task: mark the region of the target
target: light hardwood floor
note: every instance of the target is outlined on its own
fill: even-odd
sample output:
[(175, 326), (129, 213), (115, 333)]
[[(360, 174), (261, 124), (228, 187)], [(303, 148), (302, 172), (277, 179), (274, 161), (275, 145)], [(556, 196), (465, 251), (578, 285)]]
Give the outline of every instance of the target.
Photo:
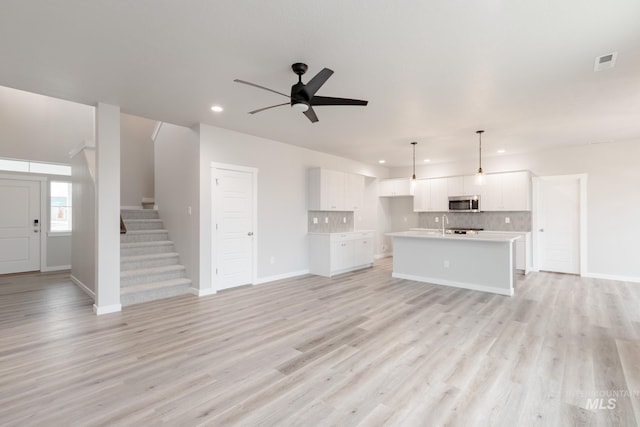
[[(581, 278), (548, 273), (534, 273), (518, 280), (513, 298), (391, 278), (390, 258), (370, 269), (329, 279), (310, 275), (252, 287), (244, 287), (201, 298), (186, 296), (126, 308), (123, 312), (98, 317), (93, 314), (90, 299), (62, 274), (0, 276), (0, 426), (152, 425), (205, 426), (249, 425), (324, 426), (538, 425), (543, 426), (600, 425), (635, 426), (640, 419), (640, 284)], [(588, 406), (602, 396), (602, 409)]]

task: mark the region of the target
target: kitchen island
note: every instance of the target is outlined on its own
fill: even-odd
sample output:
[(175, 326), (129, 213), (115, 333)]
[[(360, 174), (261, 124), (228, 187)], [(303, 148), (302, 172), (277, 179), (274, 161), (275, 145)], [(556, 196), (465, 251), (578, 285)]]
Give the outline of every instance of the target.
[(393, 277), (448, 286), (482, 291), (512, 296), (514, 292), (515, 252), (515, 241), (520, 237), (501, 234), (468, 234), (464, 235), (444, 234), (439, 231), (404, 231), (386, 234), (393, 238)]

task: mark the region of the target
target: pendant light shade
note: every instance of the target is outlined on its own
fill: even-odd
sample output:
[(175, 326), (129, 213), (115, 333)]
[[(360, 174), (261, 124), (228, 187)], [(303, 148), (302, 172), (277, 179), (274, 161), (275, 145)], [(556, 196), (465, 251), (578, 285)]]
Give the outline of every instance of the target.
[(481, 186), (484, 182), (483, 175), (482, 162), (481, 164), (482, 156), (482, 142), (481, 137), (484, 130), (477, 130), (476, 133), (478, 134), (479, 140), (479, 165), (477, 173), (476, 183)]

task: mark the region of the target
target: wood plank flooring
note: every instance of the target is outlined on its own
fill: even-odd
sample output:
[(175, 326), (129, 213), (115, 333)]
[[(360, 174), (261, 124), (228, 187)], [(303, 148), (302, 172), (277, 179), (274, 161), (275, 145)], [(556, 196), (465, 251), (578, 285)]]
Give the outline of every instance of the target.
[(640, 418), (640, 284), (618, 282), (539, 272), (518, 278), (513, 298), (391, 278), (391, 259), (383, 259), (370, 269), (331, 278), (305, 276), (252, 287), (244, 287), (201, 298), (185, 296), (125, 308), (123, 312), (97, 317), (92, 313), (92, 301), (62, 273), (0, 276), (0, 426), (129, 426), (164, 425), (187, 426), (436, 426), (530, 426), (636, 426)]

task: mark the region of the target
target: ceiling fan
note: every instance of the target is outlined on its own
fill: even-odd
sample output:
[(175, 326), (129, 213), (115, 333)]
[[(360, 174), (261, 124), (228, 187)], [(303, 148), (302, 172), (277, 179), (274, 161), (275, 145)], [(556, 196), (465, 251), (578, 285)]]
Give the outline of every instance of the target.
[(352, 99), (320, 96), (314, 95), (334, 72), (328, 68), (324, 68), (318, 73), (306, 84), (302, 83), (301, 77), (307, 71), (308, 67), (305, 63), (294, 63), (291, 68), (298, 77), (298, 82), (292, 86), (290, 95), (249, 82), (235, 78), (234, 82), (245, 84), (285, 96), (291, 100), (288, 102), (267, 107), (248, 112), (254, 114), (265, 110), (290, 104), (293, 109), (304, 113), (307, 118), (312, 122), (318, 122), (318, 118), (312, 106), (322, 106), (343, 105), (366, 106), (368, 101)]

